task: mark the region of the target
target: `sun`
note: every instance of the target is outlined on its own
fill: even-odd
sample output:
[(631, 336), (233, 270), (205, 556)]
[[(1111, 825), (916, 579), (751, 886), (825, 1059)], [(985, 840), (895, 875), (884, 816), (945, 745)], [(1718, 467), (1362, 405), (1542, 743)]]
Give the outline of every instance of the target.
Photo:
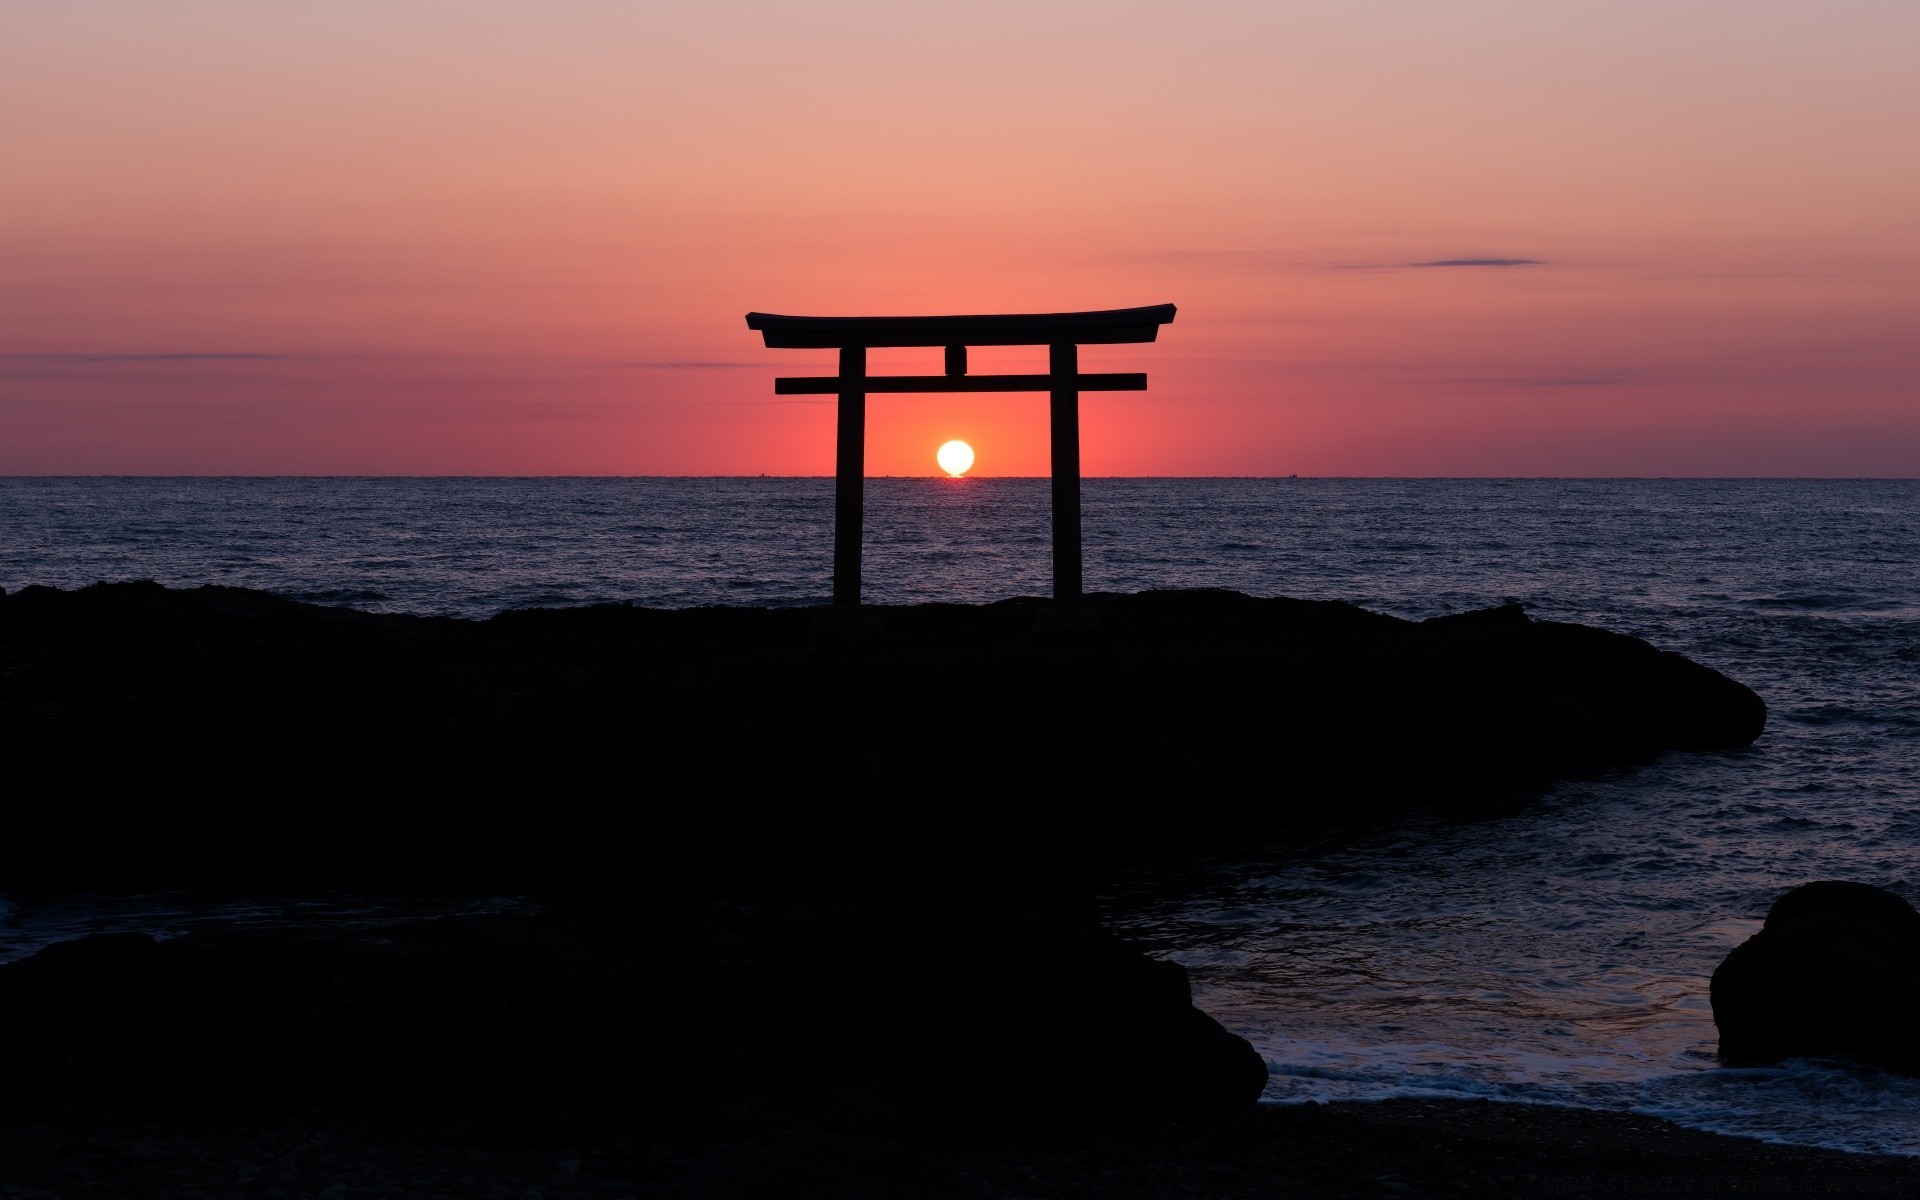
[(936, 459), (940, 467), (952, 477), (958, 478), (966, 473), (974, 463), (975, 455), (971, 446), (963, 440), (952, 440), (941, 445), (936, 452)]

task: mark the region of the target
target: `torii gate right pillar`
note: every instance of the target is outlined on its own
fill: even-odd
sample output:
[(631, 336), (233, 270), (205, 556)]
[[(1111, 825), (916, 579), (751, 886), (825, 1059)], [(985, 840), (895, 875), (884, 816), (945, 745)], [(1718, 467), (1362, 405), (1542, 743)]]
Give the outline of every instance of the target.
[(1055, 602), (1062, 605), (1078, 605), (1083, 599), (1078, 368), (1078, 345), (1055, 343), (1049, 350), (1051, 470), (1051, 509), (1053, 556), (1053, 587)]
[(860, 345), (840, 348), (836, 434), (836, 478), (832, 599), (835, 607), (852, 608), (860, 603), (863, 528), (866, 348)]

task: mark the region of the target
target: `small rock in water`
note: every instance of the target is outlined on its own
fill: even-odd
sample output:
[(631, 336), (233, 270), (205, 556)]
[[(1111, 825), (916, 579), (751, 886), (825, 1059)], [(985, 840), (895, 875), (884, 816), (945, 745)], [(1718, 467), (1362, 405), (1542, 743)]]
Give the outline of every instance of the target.
[(1904, 898), (1880, 888), (1855, 882), (1823, 881), (1796, 887), (1773, 904), (1762, 930), (1729, 954), (1711, 978), (1711, 999), (1723, 1058), (1737, 1062), (1774, 1062), (1788, 1057), (1850, 1055), (1883, 1068), (1920, 1075), (1920, 914)]

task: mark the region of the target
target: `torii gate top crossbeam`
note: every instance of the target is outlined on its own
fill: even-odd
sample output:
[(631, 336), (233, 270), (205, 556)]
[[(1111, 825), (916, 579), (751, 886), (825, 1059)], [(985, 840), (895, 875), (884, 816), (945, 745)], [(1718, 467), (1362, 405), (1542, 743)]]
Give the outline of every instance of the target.
[(1156, 341), (1158, 327), (1175, 320), (1174, 304), (1072, 313), (932, 316), (814, 317), (751, 313), (746, 318), (749, 328), (761, 332), (768, 348), (800, 348), (1024, 345), (1141, 343)]

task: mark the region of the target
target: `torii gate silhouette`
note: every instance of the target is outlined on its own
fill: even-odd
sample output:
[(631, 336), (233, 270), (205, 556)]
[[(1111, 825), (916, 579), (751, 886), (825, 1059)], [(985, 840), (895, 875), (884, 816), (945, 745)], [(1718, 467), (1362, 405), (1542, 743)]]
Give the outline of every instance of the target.
[[(747, 327), (762, 333), (767, 348), (838, 348), (839, 373), (831, 377), (776, 377), (775, 394), (838, 394), (833, 602), (836, 607), (854, 607), (860, 603), (863, 524), (865, 406), (868, 393), (991, 392), (1050, 392), (1053, 588), (1056, 605), (1075, 606), (1082, 600), (1082, 575), (1078, 398), (1082, 391), (1146, 390), (1145, 373), (1078, 373), (1079, 345), (1155, 342), (1159, 327), (1174, 321), (1175, 305), (1067, 313), (939, 316), (813, 317), (748, 313)], [(967, 375), (967, 346), (1048, 345), (1048, 374)], [(868, 376), (865, 351), (871, 347), (945, 346), (944, 376)]]

